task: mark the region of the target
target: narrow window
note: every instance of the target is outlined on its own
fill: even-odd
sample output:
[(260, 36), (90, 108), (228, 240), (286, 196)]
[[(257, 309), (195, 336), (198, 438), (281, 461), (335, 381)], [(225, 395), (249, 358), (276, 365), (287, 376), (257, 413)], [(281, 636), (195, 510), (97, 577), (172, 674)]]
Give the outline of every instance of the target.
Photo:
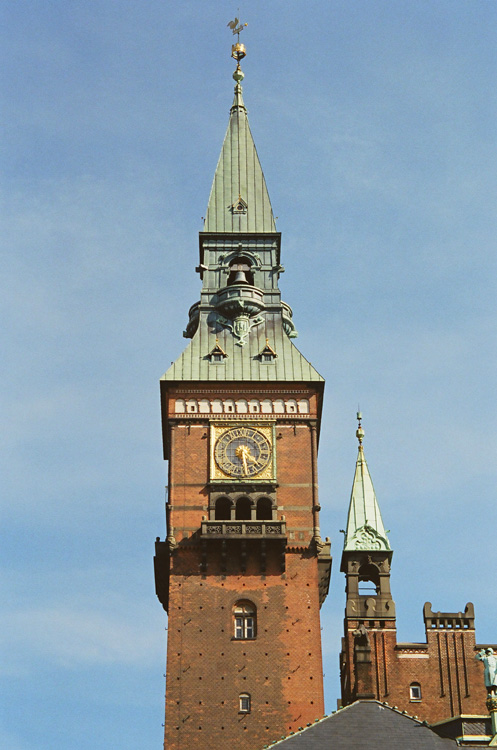
[(246, 693), (242, 693), (239, 697), (239, 713), (250, 713), (251, 709), (251, 702), (250, 695)]
[(231, 516), (231, 501), (226, 497), (221, 497), (216, 500), (215, 509), (215, 520), (230, 520)]
[(270, 498), (260, 498), (257, 502), (256, 516), (257, 520), (272, 520), (272, 504)]
[(251, 511), (252, 505), (250, 499), (247, 497), (242, 497), (237, 500), (236, 504), (235, 519), (238, 520), (251, 520)]
[(256, 635), (256, 608), (251, 602), (245, 601), (240, 601), (235, 605), (234, 612), (234, 638), (240, 640), (245, 640), (254, 639)]
[(413, 701), (421, 701), (421, 687), (419, 683), (415, 682), (410, 684), (410, 700)]

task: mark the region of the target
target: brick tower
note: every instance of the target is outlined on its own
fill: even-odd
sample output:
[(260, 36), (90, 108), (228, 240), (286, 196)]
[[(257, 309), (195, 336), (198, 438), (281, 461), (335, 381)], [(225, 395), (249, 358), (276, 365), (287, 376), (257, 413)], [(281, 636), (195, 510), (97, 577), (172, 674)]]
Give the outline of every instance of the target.
[(161, 391), (164, 455), (168, 461), (167, 540), (156, 542), (155, 570), (157, 595), (168, 615), (165, 746), (168, 750), (217, 747), (258, 748), (324, 715), (319, 607), (327, 594), (331, 563), (329, 541), (320, 539), (317, 485), (317, 455), (324, 380), (291, 342), (296, 335), (291, 308), (281, 300), (278, 282), (281, 272), (280, 243), (265, 182), (248, 123), (242, 95), (240, 61), (246, 55), (243, 45), (235, 44), (232, 53), (237, 62), (235, 92), (228, 127), (213, 182), (200, 247), (201, 300), (190, 308), (186, 335), (190, 343), (161, 379)]
[(464, 612), (450, 613), (432, 612), (430, 601), (424, 604), (426, 643), (397, 643), (395, 606), (390, 589), (390, 566), (393, 553), (388, 542), (376, 496), (364, 454), (361, 416), (358, 412), (359, 426), (356, 434), (359, 440), (359, 450), (349, 509), (341, 566), (346, 578), (346, 606), (340, 663), (342, 704), (347, 705), (360, 698), (369, 698), (384, 701), (432, 723), (463, 715), (468, 716), (485, 716), (485, 693), (482, 689), (481, 669), (474, 655), (483, 645), (476, 646), (473, 604), (467, 603)]

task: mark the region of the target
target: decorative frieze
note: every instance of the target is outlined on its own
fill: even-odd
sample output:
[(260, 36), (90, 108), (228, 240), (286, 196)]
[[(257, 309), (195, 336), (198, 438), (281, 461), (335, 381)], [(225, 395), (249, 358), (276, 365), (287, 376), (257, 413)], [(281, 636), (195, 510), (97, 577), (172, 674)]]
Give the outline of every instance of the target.
[(309, 399), (285, 399), (281, 398), (271, 399), (234, 399), (228, 398), (224, 399), (218, 398), (179, 398), (175, 399), (174, 414), (260, 414), (264, 415), (271, 414), (283, 414), (306, 415), (310, 413)]

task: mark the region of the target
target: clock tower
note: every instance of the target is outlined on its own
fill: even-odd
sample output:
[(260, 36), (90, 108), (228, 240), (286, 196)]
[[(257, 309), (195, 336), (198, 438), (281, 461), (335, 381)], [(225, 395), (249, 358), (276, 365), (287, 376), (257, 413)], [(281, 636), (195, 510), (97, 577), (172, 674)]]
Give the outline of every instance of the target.
[(156, 542), (155, 571), (157, 595), (168, 615), (165, 746), (168, 750), (217, 747), (258, 748), (323, 716), (324, 703), (319, 609), (327, 593), (331, 566), (330, 543), (320, 537), (317, 460), (324, 380), (292, 343), (297, 335), (290, 306), (282, 301), (278, 283), (281, 274), (280, 245), (266, 184), (250, 130), (242, 94), (240, 60), (246, 55), (243, 44), (233, 45), (235, 91), (228, 126), (214, 178), (199, 247), (200, 300), (190, 308), (185, 337), (191, 341), (161, 379), (161, 392), (164, 456), (168, 462), (167, 537)]

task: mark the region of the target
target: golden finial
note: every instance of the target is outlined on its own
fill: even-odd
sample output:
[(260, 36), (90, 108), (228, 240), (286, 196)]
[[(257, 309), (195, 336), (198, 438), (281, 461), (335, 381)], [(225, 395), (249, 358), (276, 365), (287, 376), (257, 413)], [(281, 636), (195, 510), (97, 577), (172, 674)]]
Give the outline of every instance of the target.
[(244, 75), (240, 68), (240, 62), (246, 55), (246, 48), (240, 41), (240, 32), (249, 24), (240, 22), (238, 17), (236, 17), (226, 25), (232, 29), (232, 33), (237, 35), (237, 43), (233, 44), (232, 47), (231, 55), (237, 62), (237, 67), (233, 77), (238, 84), (243, 79)]
[(357, 437), (359, 441), (359, 446), (361, 450), (362, 448), (362, 441), (364, 437), (364, 431), (362, 428), (362, 413), (359, 411), (357, 411), (358, 428), (356, 432), (356, 437)]

